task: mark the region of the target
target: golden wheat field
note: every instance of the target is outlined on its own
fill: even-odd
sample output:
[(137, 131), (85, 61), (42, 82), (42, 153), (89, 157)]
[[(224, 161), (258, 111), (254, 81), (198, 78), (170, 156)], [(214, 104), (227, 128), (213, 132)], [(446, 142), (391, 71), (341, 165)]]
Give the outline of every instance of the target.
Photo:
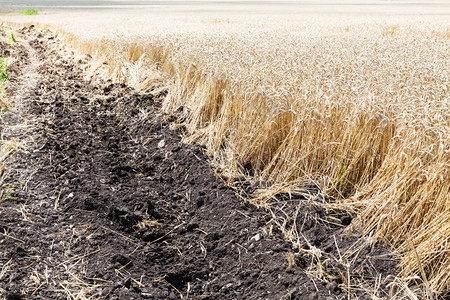
[(447, 1), (431, 6), (422, 5), (324, 6), (283, 7), (260, 6), (257, 11), (213, 6), (200, 8), (180, 7), (176, 9), (157, 8), (139, 13), (133, 10), (106, 10), (91, 12), (76, 10), (68, 12), (50, 11), (34, 16), (6, 15), (3, 20), (22, 23), (32, 22), (55, 28), (65, 33), (61, 37), (76, 50), (92, 56), (93, 62), (89, 71), (127, 83), (140, 90), (164, 84), (170, 85), (169, 95), (163, 103), (163, 112), (182, 114), (187, 131), (185, 141), (204, 144), (213, 164), (229, 179), (244, 177), (253, 182), (265, 182), (265, 188), (257, 190), (252, 196), (255, 203), (269, 208), (272, 202), (271, 195), (282, 192), (307, 194), (312, 182), (329, 200), (325, 205), (344, 208), (356, 214), (351, 227), (362, 232), (373, 241), (380, 241), (401, 255), (400, 274), (411, 281), (423, 283), (431, 296), (450, 289), (450, 6)]

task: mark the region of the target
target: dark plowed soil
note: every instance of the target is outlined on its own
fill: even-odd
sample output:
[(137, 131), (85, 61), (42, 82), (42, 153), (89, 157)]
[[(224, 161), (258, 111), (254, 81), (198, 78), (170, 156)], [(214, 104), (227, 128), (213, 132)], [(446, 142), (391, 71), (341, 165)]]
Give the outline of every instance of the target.
[(212, 171), (200, 146), (182, 144), (178, 133), (170, 130), (159, 114), (158, 106), (166, 92), (162, 91), (139, 94), (124, 85), (103, 82), (99, 79), (85, 80), (82, 68), (85, 62), (60, 46), (56, 37), (49, 32), (41, 33), (30, 27), (17, 30), (18, 43), (13, 47), (0, 42), (0, 54), (16, 61), (10, 67), (10, 81), (7, 85), (12, 103), (9, 111), (0, 116), (3, 141), (15, 140), (18, 150), (8, 158), (3, 175), (0, 213), (0, 295), (7, 299), (314, 299), (348, 299), (350, 293), (351, 298), (370, 299), (371, 295), (386, 296), (384, 279), (392, 272), (395, 263), (383, 250), (372, 247), (362, 239), (342, 236), (343, 229), (352, 218), (345, 215), (330, 215), (318, 204), (298, 198), (278, 200), (298, 209), (296, 220), (289, 220), (302, 236), (301, 249), (293, 247), (278, 229), (277, 220), (281, 222), (281, 211), (274, 211), (273, 215), (240, 199)]

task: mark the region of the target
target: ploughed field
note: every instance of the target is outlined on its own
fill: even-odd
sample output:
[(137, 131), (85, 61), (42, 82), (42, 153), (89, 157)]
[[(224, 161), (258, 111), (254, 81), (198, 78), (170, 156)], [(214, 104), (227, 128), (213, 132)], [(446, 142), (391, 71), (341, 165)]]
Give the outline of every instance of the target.
[[(38, 22), (65, 32), (63, 40), (82, 53), (91, 55), (90, 73), (100, 72), (118, 82), (125, 82), (139, 90), (147, 90), (162, 80), (168, 82), (168, 95), (161, 102), (164, 113), (173, 114), (186, 131), (185, 141), (203, 144), (213, 164), (230, 184), (239, 189), (240, 181), (252, 183), (244, 197), (269, 210), (274, 218), (273, 222), (294, 247), (303, 249), (302, 223), (296, 222), (300, 209), (286, 208), (286, 203), (279, 200), (278, 194), (302, 196), (312, 201), (316, 200), (329, 209), (343, 209), (355, 216), (348, 229), (362, 232), (369, 243), (380, 242), (396, 252), (400, 258), (398, 287), (406, 283), (417, 286), (429, 297), (448, 294), (450, 278), (450, 148), (450, 97), (450, 17), (449, 1), (425, 3), (403, 1), (384, 3), (332, 5), (319, 2), (310, 6), (255, 5), (246, 9), (222, 4), (203, 8), (189, 6), (122, 10), (100, 10), (47, 12), (33, 16), (4, 15), (2, 19), (17, 22)], [(318, 257), (325, 251), (317, 246), (313, 251)]]
[[(383, 297), (393, 297), (402, 292), (393, 271), (396, 262), (389, 253), (357, 235), (343, 233), (353, 216), (342, 211), (324, 209), (322, 198), (309, 199), (299, 196), (276, 195), (278, 201), (284, 209), (268, 212), (245, 201), (212, 170), (202, 147), (182, 143), (180, 136), (183, 126), (176, 131), (168, 129), (172, 122), (179, 122), (176, 115), (169, 117), (159, 113), (168, 89), (156, 84), (143, 93), (139, 93), (124, 84), (105, 81), (95, 76), (86, 79), (85, 70), (90, 58), (77, 55), (62, 46), (58, 37), (49, 31), (39, 31), (32, 26), (15, 30), (16, 44), (7, 45), (4, 32), (0, 37), (0, 55), (8, 61), (8, 80), (5, 84), (7, 96), (1, 118), (2, 150), (2, 200), (0, 204), (0, 298), (11, 299), (336, 299)], [(279, 216), (285, 212), (296, 217), (289, 221), (299, 225), (301, 239), (295, 248), (280, 231)], [(258, 187), (245, 183), (235, 183), (250, 193)]]

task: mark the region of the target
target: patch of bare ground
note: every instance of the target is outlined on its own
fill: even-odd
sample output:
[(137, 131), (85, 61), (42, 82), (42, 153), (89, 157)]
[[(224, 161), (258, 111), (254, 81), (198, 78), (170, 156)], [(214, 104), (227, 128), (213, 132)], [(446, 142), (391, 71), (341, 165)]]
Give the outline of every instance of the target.
[[(0, 204), (0, 297), (7, 299), (355, 299), (396, 298), (387, 285), (392, 287), (395, 262), (388, 252), (369, 243), (359, 236), (344, 236), (343, 229), (351, 222), (351, 216), (344, 213), (326, 211), (319, 203), (325, 199), (309, 200), (281, 195), (277, 199), (286, 210), (295, 210), (288, 224), (279, 224), (283, 210), (269, 213), (242, 200), (211, 169), (201, 147), (183, 144), (177, 132), (169, 130), (169, 124), (159, 113), (159, 105), (166, 92), (160, 89), (140, 94), (122, 84), (114, 84), (97, 79), (86, 80), (81, 69), (86, 60), (70, 59), (73, 53), (61, 47), (56, 36), (49, 32), (42, 33), (29, 26), (18, 31), (18, 42), (13, 48), (1, 42), (0, 51), (16, 58), (17, 67), (11, 66), (11, 80), (16, 81), (9, 91), (12, 102), (10, 112), (2, 115), (1, 126), (4, 139), (14, 139), (24, 144), (8, 161), (2, 180), (2, 200)], [(300, 249), (287, 242), (279, 230), (290, 224), (297, 227), (304, 240), (299, 241)]]

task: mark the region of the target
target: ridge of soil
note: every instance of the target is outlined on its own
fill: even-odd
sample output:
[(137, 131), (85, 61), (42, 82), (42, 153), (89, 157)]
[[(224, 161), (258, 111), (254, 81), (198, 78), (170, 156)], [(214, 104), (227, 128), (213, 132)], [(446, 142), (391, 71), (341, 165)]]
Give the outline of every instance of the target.
[[(388, 295), (384, 279), (392, 273), (396, 263), (387, 251), (361, 242), (361, 237), (342, 235), (343, 230), (351, 221), (350, 216), (341, 215), (334, 226), (328, 221), (328, 213), (319, 205), (294, 196), (284, 203), (294, 203), (298, 213), (297, 221), (305, 239), (302, 249), (295, 249), (283, 237), (269, 214), (242, 200), (216, 176), (200, 146), (183, 144), (177, 132), (171, 131), (159, 113), (158, 107), (166, 92), (137, 93), (123, 84), (114, 84), (97, 79), (85, 80), (82, 69), (85, 59), (73, 62), (74, 53), (61, 47), (56, 36), (49, 31), (42, 33), (30, 26), (17, 31), (18, 43), (12, 48), (0, 41), (0, 55), (14, 57), (14, 64), (9, 66), (11, 78), (8, 88), (9, 95), (21, 95), (11, 106), (10, 112), (1, 116), (2, 139), (22, 141), (23, 147), (10, 158), (2, 178), (2, 200), (0, 204), (0, 297), (7, 299), (292, 299), (348, 299), (350, 292), (351, 298), (369, 299), (373, 296), (384, 297)], [(373, 283), (372, 290), (364, 290), (363, 282)], [(313, 251), (318, 248), (325, 250), (319, 253)], [(30, 85), (29, 76), (36, 79)]]

